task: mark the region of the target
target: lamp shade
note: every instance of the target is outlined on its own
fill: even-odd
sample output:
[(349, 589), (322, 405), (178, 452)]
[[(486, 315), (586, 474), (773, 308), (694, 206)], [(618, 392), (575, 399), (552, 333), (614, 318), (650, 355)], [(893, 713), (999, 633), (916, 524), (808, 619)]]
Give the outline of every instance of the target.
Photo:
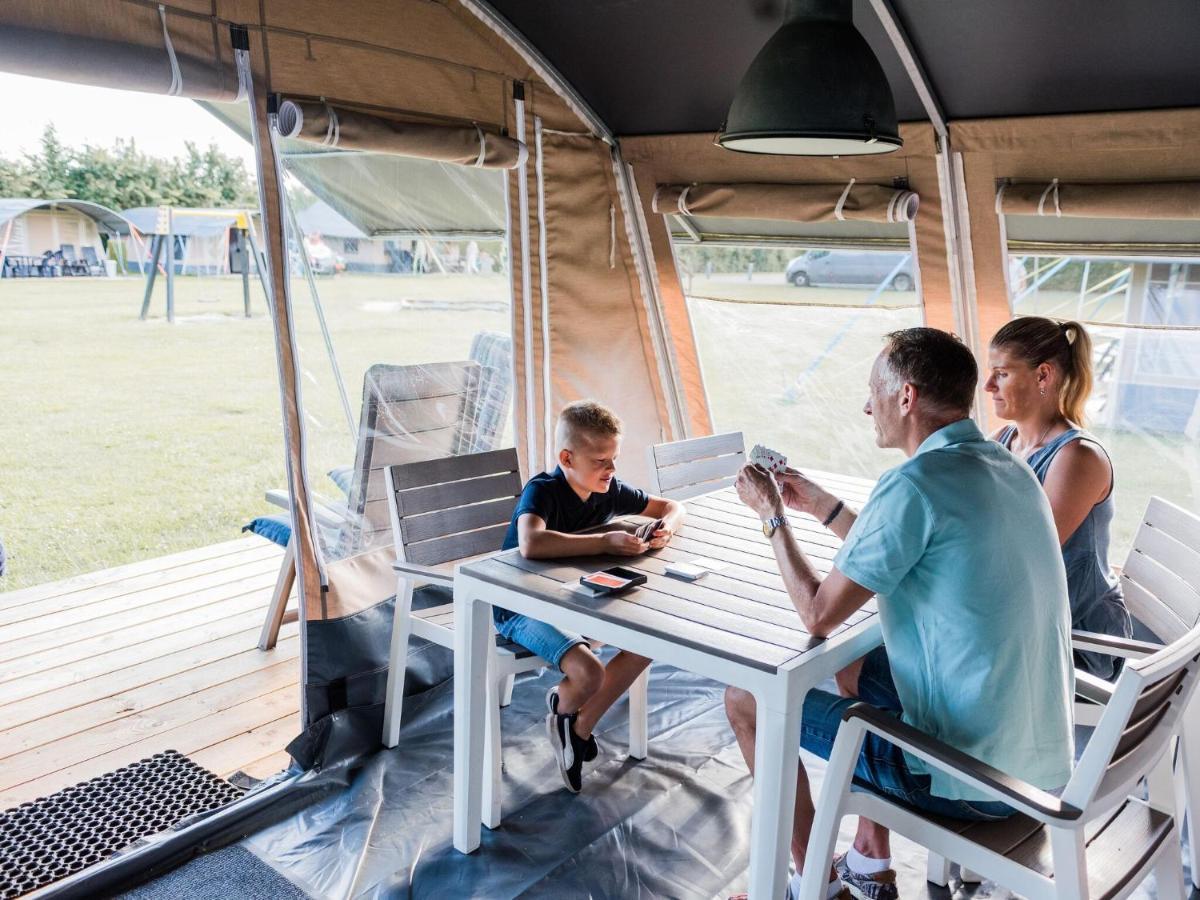
[(852, 0), (789, 0), (783, 24), (759, 52), (740, 81), (718, 141), (726, 149), (756, 153), (817, 156), (859, 155), (891, 152), (901, 146), (893, 97), (882, 66), (852, 22)]

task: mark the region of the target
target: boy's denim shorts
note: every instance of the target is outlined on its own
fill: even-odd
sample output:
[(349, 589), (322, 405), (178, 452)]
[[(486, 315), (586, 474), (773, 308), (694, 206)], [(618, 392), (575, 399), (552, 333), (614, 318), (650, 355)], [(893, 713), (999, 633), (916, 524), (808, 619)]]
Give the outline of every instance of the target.
[(562, 632), (552, 626), (529, 617), (493, 606), (493, 616), (497, 630), (501, 635), (521, 645), (561, 670), (561, 659), (574, 646), (588, 643), (582, 636)]
[[(855, 790), (868, 790), (897, 799), (910, 806), (936, 815), (968, 820), (985, 821), (1007, 818), (1017, 811), (1001, 801), (972, 801), (948, 799), (933, 795), (930, 791), (931, 778), (927, 774), (911, 772), (902, 750), (874, 733), (867, 732), (854, 774)], [(859, 677), (857, 698), (848, 698), (820, 690), (809, 690), (803, 706), (801, 728), (801, 745), (805, 750), (828, 760), (845, 709), (861, 701), (900, 717), (902, 708), (892, 677), (885, 649), (881, 646), (866, 656)]]

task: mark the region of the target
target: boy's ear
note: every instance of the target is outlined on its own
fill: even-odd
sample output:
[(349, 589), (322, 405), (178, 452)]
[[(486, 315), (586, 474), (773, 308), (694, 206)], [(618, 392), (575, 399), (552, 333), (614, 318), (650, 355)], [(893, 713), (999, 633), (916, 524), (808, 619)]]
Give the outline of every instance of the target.
[(561, 466), (571, 468), (572, 460), (572, 452), (568, 449), (564, 448), (559, 451), (558, 459)]

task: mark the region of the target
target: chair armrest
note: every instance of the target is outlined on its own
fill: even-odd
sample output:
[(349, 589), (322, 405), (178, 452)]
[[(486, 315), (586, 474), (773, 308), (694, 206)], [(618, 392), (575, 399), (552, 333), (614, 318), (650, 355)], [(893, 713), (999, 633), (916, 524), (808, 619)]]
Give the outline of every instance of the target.
[(1082, 815), (1082, 811), (1064, 802), (1059, 798), (1022, 780), (1009, 775), (937, 739), (866, 703), (856, 703), (843, 714), (843, 721), (862, 720), (866, 728), (944, 772), (951, 774), (968, 784), (989, 794), (1040, 821), (1074, 821)]
[(401, 560), (394, 560), (391, 567), (401, 576), (413, 576), (418, 579), (448, 586), (453, 586), (454, 580), (454, 575), (452, 571), (445, 571), (414, 563)]
[(1077, 697), (1099, 705), (1105, 705), (1112, 699), (1114, 684), (1091, 674), (1077, 669), (1075, 673), (1075, 690)]
[[(350, 520), (349, 508), (342, 505), (333, 504), (314, 498), (313, 508), (316, 519), (319, 525), (331, 528), (338, 528)], [(273, 489), (266, 492), (265, 499), (274, 505), (286, 510), (291, 510), (290, 495), (286, 490)]]
[(1162, 645), (1144, 641), (1122, 638), (1104, 634), (1084, 631), (1074, 630), (1071, 637), (1073, 649), (1097, 652), (1116, 657), (1137, 659), (1146, 657), (1162, 649)]

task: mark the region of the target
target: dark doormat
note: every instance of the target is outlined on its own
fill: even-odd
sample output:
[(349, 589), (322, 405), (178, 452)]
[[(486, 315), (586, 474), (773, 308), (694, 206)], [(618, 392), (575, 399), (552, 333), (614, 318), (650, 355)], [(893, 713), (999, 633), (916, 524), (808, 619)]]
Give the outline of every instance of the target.
[(0, 899), (15, 898), (62, 879), (114, 855), (141, 839), (168, 829), (188, 817), (215, 809), (241, 797), (242, 791), (172, 749), (120, 769), (0, 813)]

